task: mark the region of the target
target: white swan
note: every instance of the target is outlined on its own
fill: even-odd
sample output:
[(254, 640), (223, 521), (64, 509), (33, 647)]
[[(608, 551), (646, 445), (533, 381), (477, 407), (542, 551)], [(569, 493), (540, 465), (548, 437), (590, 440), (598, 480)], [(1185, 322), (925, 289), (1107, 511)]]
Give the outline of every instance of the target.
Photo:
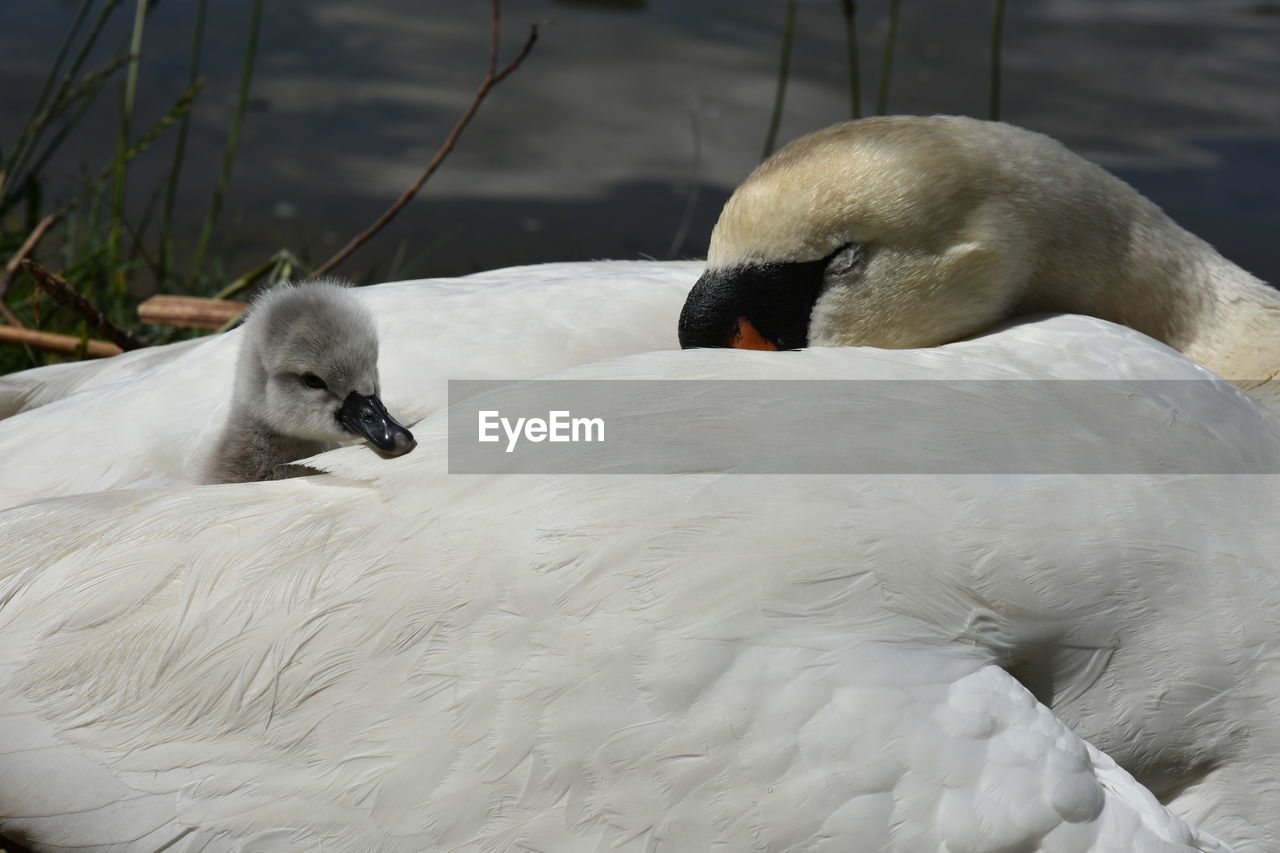
[(391, 457), (410, 452), (415, 444), (411, 433), (391, 417), (379, 398), (378, 339), (372, 315), (341, 283), (324, 280), (301, 286), (278, 286), (256, 300), (244, 324), (245, 341), (240, 349), (229, 415), (207, 465), (205, 481), (215, 483), (260, 481), (308, 473), (306, 468), (291, 464), (357, 436)]
[(1131, 326), (1166, 343), (1255, 394), (1271, 411), (1280, 411), (1280, 390), (1273, 380), (1280, 369), (1280, 294), (1227, 260), (1123, 182), (1045, 136), (1008, 125), (958, 117), (882, 117), (839, 124), (794, 141), (761, 166), (732, 195), (712, 235), (706, 274), (693, 292), (681, 318), (681, 340), (688, 346), (742, 345), (787, 348), (807, 345), (901, 347), (934, 346), (984, 330), (1013, 315), (1042, 310), (1080, 313)]
[[(446, 405), (448, 379), (517, 379), (623, 354), (677, 347), (676, 323), (682, 303), (702, 266), (694, 263), (598, 262), (517, 267), (459, 278), (395, 283), (354, 289), (353, 294), (374, 316), (381, 345), (378, 366), (385, 404), (400, 421), (409, 425)], [(209, 455), (227, 418), (243, 330), (198, 341), (128, 353), (110, 359), (40, 368), (0, 378), (0, 395), (16, 413), (0, 421), (0, 508), (40, 498), (128, 487), (201, 482)]]
[[(1269, 478), (1187, 473), (1240, 470), (1242, 453), (1280, 459), (1280, 426), (1241, 392), (1142, 334), (1082, 317), (1057, 317), (932, 350), (815, 349), (798, 353), (658, 352), (572, 369), (558, 379), (808, 379), (1031, 378), (1195, 380), (1200, 392), (1184, 401), (1156, 382), (1097, 409), (1061, 411), (1054, 427), (1078, 440), (1080, 455), (1121, 471), (1158, 443), (1172, 476), (729, 476), (689, 459), (700, 473), (677, 477), (448, 475), (447, 412), (414, 425), (420, 447), (394, 460), (351, 446), (308, 461), (332, 474), (275, 482), (123, 492), (41, 501), (0, 514), (0, 792), (4, 829), (40, 849), (196, 850), (847, 850), (1223, 851), (1208, 831), (1248, 852), (1276, 849), (1280, 728), (1275, 698), (1280, 588), (1274, 581), (1277, 499)], [(860, 442), (875, 456), (920, 448), (910, 425), (875, 420), (911, 384), (896, 380), (821, 395), (772, 449), (783, 457)], [(999, 382), (1007, 393), (938, 412), (966, 425), (933, 448), (940, 464), (970, 457), (969, 438), (998, 441), (1044, 430), (1041, 416), (1016, 401), (1062, 383)], [(705, 384), (653, 405), (638, 396), (618, 416), (650, 439), (680, 436)], [(743, 399), (717, 426), (730, 445), (759, 402)], [(1080, 734), (1119, 760), (1170, 803), (1159, 802)], [(1001, 669), (1014, 669), (1054, 713)], [(514, 388), (536, 404), (538, 385)]]
[[(828, 349), (794, 353), (655, 353), (569, 371), (560, 378), (989, 379), (1194, 380), (1190, 397), (1157, 383), (1044, 426), (1044, 412), (1018, 405), (1030, 382), (953, 412), (959, 431), (930, 446), (938, 463), (968, 459), (971, 441), (1061, 433), (1074, 455), (1115, 471), (1160, 469), (1177, 476), (860, 477), (732, 476), (699, 458), (690, 477), (448, 476), (443, 412), (415, 426), (422, 447), (397, 461), (351, 447), (308, 462), (333, 474), (304, 480), (122, 493), (41, 502), (0, 514), (0, 714), (13, 725), (0, 728), (0, 802), (17, 803), (5, 828), (44, 844), (183, 849), (707, 849), (864, 849), (1223, 850), (1204, 830), (1247, 852), (1280, 847), (1276, 650), (1280, 635), (1273, 478), (1220, 473), (1272, 469), (1280, 453), (1276, 422), (1235, 389), (1144, 336), (1099, 320), (1061, 316), (931, 350)], [(818, 450), (860, 443), (871, 453), (898, 460), (928, 445), (911, 423), (876, 420), (904, 393), (898, 381), (824, 398), (821, 418), (800, 418), (777, 449), (784, 466)], [(685, 437), (697, 391), (622, 413), (653, 439)], [(829, 262), (838, 277), (885, 256), (928, 273), (934, 239), (915, 247), (837, 251)], [(705, 428), (731, 446), (754, 411), (750, 401)], [(776, 336), (764, 318), (743, 311), (722, 331)], [(780, 217), (777, 227), (802, 232), (815, 223)], [(939, 197), (939, 218), (965, 198)]]

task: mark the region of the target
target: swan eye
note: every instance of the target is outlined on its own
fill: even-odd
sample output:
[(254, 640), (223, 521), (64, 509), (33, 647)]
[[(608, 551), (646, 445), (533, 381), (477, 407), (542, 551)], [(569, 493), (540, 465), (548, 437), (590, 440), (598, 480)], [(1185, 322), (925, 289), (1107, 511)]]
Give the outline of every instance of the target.
[(319, 389), (326, 389), (327, 386), (323, 379), (312, 373), (306, 373), (301, 377), (304, 384), (310, 388)]
[(847, 243), (828, 256), (825, 272), (828, 275), (841, 275), (861, 270), (864, 260), (864, 253), (862, 245), (857, 243)]

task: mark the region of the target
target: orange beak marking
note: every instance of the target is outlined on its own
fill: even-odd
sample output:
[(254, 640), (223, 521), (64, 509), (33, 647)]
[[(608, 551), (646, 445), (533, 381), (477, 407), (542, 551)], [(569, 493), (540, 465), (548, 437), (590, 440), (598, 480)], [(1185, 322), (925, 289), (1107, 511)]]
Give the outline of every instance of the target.
[(734, 348), (769, 351), (778, 351), (778, 346), (763, 336), (753, 324), (745, 317), (739, 316), (737, 326), (729, 345)]

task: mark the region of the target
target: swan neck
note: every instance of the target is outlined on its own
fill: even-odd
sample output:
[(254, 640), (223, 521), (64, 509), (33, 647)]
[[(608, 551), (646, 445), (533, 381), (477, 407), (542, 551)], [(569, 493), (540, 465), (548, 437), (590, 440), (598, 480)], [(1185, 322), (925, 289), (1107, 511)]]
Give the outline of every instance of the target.
[(290, 463), (328, 450), (328, 443), (283, 434), (239, 404), (233, 404), (226, 428), (216, 446), (206, 479), (214, 483), (263, 481), (290, 478), (306, 471)]
[[(1086, 314), (1134, 328), (1164, 342), (1236, 384), (1268, 380), (1280, 370), (1280, 294), (1218, 253), (1212, 246), (1176, 224), (1159, 207), (1125, 183), (1092, 164), (1081, 162), (1074, 171), (1064, 168), (1058, 173), (1064, 180), (1038, 187), (1039, 191), (1021, 199), (1021, 216), (1041, 226), (1033, 240), (1038, 245), (1021, 309), (1029, 311), (1057, 311)], [(1063, 209), (1079, 211), (1079, 215), (1062, 217)]]

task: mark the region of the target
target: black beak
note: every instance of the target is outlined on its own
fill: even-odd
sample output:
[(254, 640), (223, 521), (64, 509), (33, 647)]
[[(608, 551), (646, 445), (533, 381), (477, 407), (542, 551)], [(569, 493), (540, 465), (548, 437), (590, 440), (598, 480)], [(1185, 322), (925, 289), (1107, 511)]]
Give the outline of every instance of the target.
[(378, 450), (391, 456), (398, 456), (409, 452), (417, 445), (412, 433), (392, 418), (376, 395), (364, 396), (353, 391), (347, 396), (336, 416), (343, 428), (364, 438)]
[(728, 347), (783, 350), (807, 347), (810, 316), (823, 287), (826, 259), (812, 262), (756, 264), (724, 269), (708, 269), (695, 284), (687, 297), (679, 321), (679, 338), (682, 348), (709, 347)]

